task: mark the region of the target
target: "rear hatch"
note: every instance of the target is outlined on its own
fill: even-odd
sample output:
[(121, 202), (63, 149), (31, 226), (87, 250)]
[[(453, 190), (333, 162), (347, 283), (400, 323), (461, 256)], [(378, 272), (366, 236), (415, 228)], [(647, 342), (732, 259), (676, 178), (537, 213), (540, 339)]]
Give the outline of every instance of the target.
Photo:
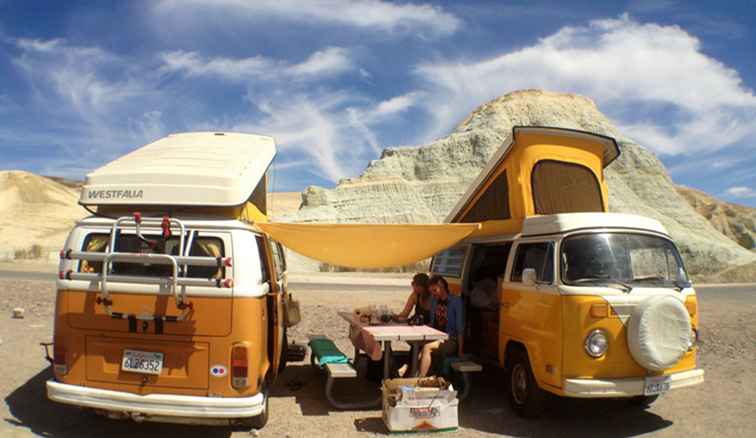
[[(114, 253), (127, 255), (113, 259), (107, 272), (107, 290), (111, 305), (107, 308), (102, 287), (103, 256), (110, 254), (110, 233), (90, 232), (83, 237), (81, 250), (74, 249), (68, 256), (79, 261), (71, 265), (71, 287), (58, 303), (68, 326), (85, 331), (86, 343), (85, 371), (87, 381), (136, 385), (142, 388), (134, 390), (142, 392), (145, 386), (191, 389), (207, 389), (208, 383), (209, 343), (195, 340), (199, 336), (227, 336), (232, 332), (233, 283), (222, 283), (231, 277), (232, 269), (224, 264), (231, 247), (230, 233), (191, 230), (185, 233), (183, 250), (179, 237), (160, 239), (160, 234), (117, 232)], [(158, 372), (150, 374), (123, 370), (126, 350), (160, 357)], [(173, 265), (154, 262), (167, 259), (173, 255), (178, 262), (201, 258), (206, 265), (212, 259), (214, 266), (178, 265), (178, 288), (173, 288)], [(182, 310), (178, 302), (186, 303)], [(155, 259), (152, 254), (157, 255), (163, 259)]]

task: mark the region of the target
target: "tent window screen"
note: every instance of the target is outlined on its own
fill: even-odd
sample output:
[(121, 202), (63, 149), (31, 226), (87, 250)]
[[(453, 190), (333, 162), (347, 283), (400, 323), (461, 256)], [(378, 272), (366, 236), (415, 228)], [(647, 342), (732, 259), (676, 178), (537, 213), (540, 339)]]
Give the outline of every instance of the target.
[(461, 222), (472, 223), (488, 220), (501, 220), (510, 218), (507, 175), (506, 171), (501, 173), (485, 191), (465, 215)]
[(576, 164), (549, 160), (538, 162), (534, 167), (532, 175), (532, 190), (535, 213), (544, 215), (551, 214), (581, 212), (603, 212), (603, 205), (602, 196), (599, 184), (595, 176), (591, 170), (584, 166)]
[(465, 256), (465, 248), (453, 248), (442, 252), (434, 257), (432, 262), (431, 271), (446, 277), (452, 277), (457, 278), (461, 277)]

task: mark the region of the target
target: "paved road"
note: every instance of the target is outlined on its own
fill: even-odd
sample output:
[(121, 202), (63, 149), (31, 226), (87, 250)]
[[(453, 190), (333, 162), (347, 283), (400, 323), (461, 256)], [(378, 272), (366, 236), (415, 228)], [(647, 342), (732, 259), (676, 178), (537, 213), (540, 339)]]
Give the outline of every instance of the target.
[[(403, 287), (392, 285), (371, 284), (367, 283), (363, 284), (343, 284), (323, 282), (289, 282), (289, 288), (292, 292), (305, 291), (314, 291), (327, 289), (332, 291), (365, 290), (387, 291), (404, 290), (408, 290), (408, 287)], [(0, 279), (19, 280), (55, 280), (55, 274), (48, 272), (26, 271), (20, 271), (0, 270)]]
[[(714, 301), (738, 301), (747, 304), (756, 305), (756, 284), (749, 286), (724, 286), (720, 285), (714, 286), (697, 286), (697, 293), (703, 303)], [(290, 282), (289, 287), (292, 292), (322, 290), (326, 289), (334, 291), (359, 290), (372, 290), (383, 291), (404, 290), (408, 288), (392, 285), (386, 285), (366, 283), (362, 284), (344, 284), (321, 282)], [(48, 272), (22, 271), (0, 270), (0, 279), (29, 280), (55, 280), (55, 274)], [(359, 273), (354, 275), (358, 277)]]

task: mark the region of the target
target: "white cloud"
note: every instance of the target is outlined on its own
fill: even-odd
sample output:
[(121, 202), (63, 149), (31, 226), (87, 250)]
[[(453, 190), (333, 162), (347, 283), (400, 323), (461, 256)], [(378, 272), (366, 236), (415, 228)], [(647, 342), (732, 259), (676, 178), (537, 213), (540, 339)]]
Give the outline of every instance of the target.
[(97, 47), (76, 46), (68, 44), (65, 40), (59, 39), (48, 40), (18, 39), (15, 44), (21, 51), (21, 55), (13, 59), (14, 64), (23, 70), (38, 87), (52, 86), (59, 96), (70, 102), (79, 112), (102, 111), (107, 105), (143, 94), (145, 90), (139, 79), (125, 74), (118, 78), (105, 74), (106, 70), (115, 66), (123, 68), (124, 64), (120, 58)]
[(726, 189), (726, 194), (736, 198), (756, 198), (756, 191), (748, 187), (742, 186), (734, 186)]
[(196, 52), (173, 51), (161, 53), (159, 56), (163, 64), (161, 68), (165, 71), (178, 71), (183, 72), (190, 76), (218, 76), (233, 80), (241, 80), (270, 75), (276, 67), (276, 61), (259, 56), (237, 59), (219, 57), (210, 59), (205, 59)]
[(308, 59), (301, 63), (290, 66), (286, 69), (286, 74), (295, 77), (314, 77), (338, 74), (352, 69), (353, 65), (346, 49), (337, 47), (330, 47), (323, 50), (313, 53)]
[[(33, 118), (44, 118), (44, 122), (36, 125), (32, 121), (25, 128), (18, 127), (21, 144), (53, 148), (59, 156), (46, 158), (45, 162), (80, 168), (84, 166), (95, 167), (129, 149), (167, 134), (160, 107), (169, 108), (173, 105), (186, 104), (167, 97), (159, 85), (159, 75), (155, 74), (153, 66), (128, 57), (123, 57), (98, 47), (74, 45), (63, 39), (42, 40), (34, 39), (18, 39), (14, 41), (17, 52), (12, 62), (26, 80), (32, 92), (28, 103), (16, 109)], [(60, 168), (58, 174), (69, 171)]]
[(427, 107), (436, 120), (428, 136), (445, 134), (470, 111), (481, 103), (512, 90), (530, 88), (539, 88), (580, 93), (593, 98), (603, 110), (620, 114), (640, 114), (639, 108), (668, 108), (663, 118), (619, 120), (620, 128), (646, 146), (661, 153), (672, 154), (709, 151), (732, 144), (756, 133), (756, 95), (743, 84), (738, 72), (701, 52), (699, 40), (679, 27), (636, 22), (625, 15), (619, 18), (592, 21), (586, 26), (566, 27), (530, 46), (484, 60), (432, 62), (419, 65), (415, 73), (429, 84)]
[(215, 76), (237, 81), (246, 81), (254, 79), (272, 80), (279, 78), (310, 80), (336, 75), (352, 69), (353, 65), (347, 49), (336, 47), (329, 47), (323, 50), (315, 52), (302, 62), (295, 64), (290, 64), (285, 61), (259, 56), (244, 58), (234, 58), (218, 57), (206, 59), (196, 52), (174, 51), (161, 53), (159, 57), (163, 64), (162, 70), (183, 72), (189, 76)]
[(372, 112), (371, 119), (380, 119), (400, 113), (404, 112), (416, 105), (422, 94), (421, 92), (411, 92), (406, 94), (394, 97), (379, 103)]
[(253, 21), (264, 20), (271, 17), (291, 21), (311, 23), (336, 24), (381, 31), (422, 33), (427, 32), (434, 36), (451, 34), (459, 28), (460, 20), (440, 7), (425, 3), (421, 4), (410, 3), (398, 4), (380, 0), (252, 0), (164, 0), (155, 4), (155, 10), (163, 18), (171, 19), (181, 15), (205, 16), (202, 11), (217, 11), (226, 13), (227, 19), (244, 18)]
[(313, 97), (305, 95), (299, 95), (274, 98), (264, 95), (249, 98), (265, 116), (252, 120), (244, 120), (232, 125), (232, 130), (244, 132), (261, 132), (274, 137), (281, 151), (297, 151), (311, 157), (316, 163), (310, 169), (324, 179), (335, 181), (355, 171), (353, 165), (357, 163), (355, 154), (359, 155), (365, 149), (356, 144), (360, 136), (349, 136), (344, 125), (343, 103), (350, 97), (335, 93), (327, 96)]

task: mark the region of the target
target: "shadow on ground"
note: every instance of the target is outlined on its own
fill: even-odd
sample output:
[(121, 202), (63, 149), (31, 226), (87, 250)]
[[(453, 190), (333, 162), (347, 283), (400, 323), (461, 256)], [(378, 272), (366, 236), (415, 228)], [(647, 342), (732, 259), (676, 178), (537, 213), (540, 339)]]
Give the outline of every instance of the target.
[[(271, 392), (271, 397), (293, 397), (304, 416), (326, 416), (333, 412), (339, 412), (339, 410), (331, 406), (327, 400), (325, 394), (326, 374), (312, 365), (298, 364), (288, 366)], [(334, 384), (334, 395), (338, 400), (346, 402), (359, 402), (377, 400), (380, 395), (379, 384), (359, 379), (339, 379)], [(367, 412), (380, 408), (379, 404), (373, 409), (368, 409)]]
[[(490, 382), (502, 382), (501, 375), (488, 372), (474, 377), (472, 395), (460, 404), (459, 413), (460, 426), (468, 431), (521, 436), (634, 436), (669, 428), (673, 423), (648, 411), (634, 407), (621, 400), (569, 400), (553, 398), (549, 403), (548, 414), (537, 420), (527, 420), (517, 417), (507, 404), (504, 387)], [(229, 437), (235, 429), (224, 427), (206, 427), (110, 420), (79, 409), (50, 402), (45, 395), (45, 381), (52, 376), (49, 368), (40, 372), (8, 395), (5, 399), (13, 418), (4, 419), (7, 423), (43, 436), (56, 437), (90, 437), (179, 436), (183, 438), (202, 437)], [(279, 415), (292, 415), (278, 412), (274, 407), (278, 398), (293, 398), (305, 416), (327, 416), (337, 411), (326, 401), (324, 393), (325, 378), (323, 373), (308, 365), (292, 365), (287, 368), (271, 391), (271, 422)], [(355, 434), (388, 434), (380, 416), (380, 410), (364, 410), (364, 417), (344, 420), (354, 423)], [(346, 401), (377, 396), (376, 386), (360, 381), (341, 381), (336, 390)], [(290, 431), (291, 436), (298, 436), (296, 429)]]
[(6, 422), (14, 426), (27, 429), (35, 434), (50, 437), (72, 438), (101, 437), (106, 436), (110, 438), (145, 436), (179, 436), (183, 438), (200, 437), (214, 438), (229, 437), (234, 430), (230, 428), (191, 426), (151, 423), (136, 423), (131, 421), (111, 420), (80, 409), (51, 402), (47, 399), (45, 391), (45, 382), (52, 377), (52, 370), (48, 367), (34, 376), (7, 396), (5, 401), (13, 418), (5, 418)]
[[(549, 400), (547, 413), (540, 419), (528, 420), (518, 417), (509, 407), (504, 386), (496, 382), (503, 382), (502, 375), (497, 371), (490, 371), (474, 376), (472, 393), (469, 398), (459, 404), (459, 426), (470, 431), (517, 436), (632, 436), (645, 434), (670, 427), (673, 423), (653, 413), (635, 406), (623, 400), (585, 400), (553, 398)], [(309, 365), (293, 365), (288, 368), (270, 395), (274, 397), (293, 397), (305, 416), (325, 416), (339, 411), (329, 405), (324, 396), (325, 375)], [(342, 399), (351, 401), (368, 399), (378, 394), (374, 386), (353, 380), (347, 379), (335, 388)], [(377, 434), (388, 434), (378, 410), (366, 410), (363, 417), (352, 420), (356, 431)], [(356, 393), (360, 398), (347, 396)]]

